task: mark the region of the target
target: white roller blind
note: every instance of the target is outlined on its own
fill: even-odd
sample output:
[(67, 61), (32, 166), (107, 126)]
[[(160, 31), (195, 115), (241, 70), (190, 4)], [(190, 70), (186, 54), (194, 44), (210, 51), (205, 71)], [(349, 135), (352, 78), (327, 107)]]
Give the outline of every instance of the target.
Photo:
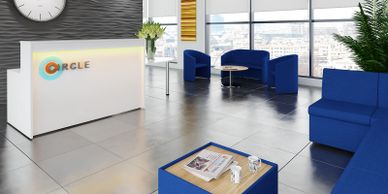
[(177, 16), (177, 0), (149, 0), (148, 4), (149, 8), (149, 17), (158, 17), (173, 16)]
[[(275, 11), (280, 11), (299, 10), (303, 10), (308, 9), (308, 0), (253, 0), (253, 11), (256, 12)], [(340, 1), (342, 0), (337, 0)]]
[(244, 13), (244, 12), (248, 13), (249, 11), (249, 0), (206, 0), (206, 13), (209, 14), (219, 14), (238, 13)]
[(336, 8), (344, 8), (353, 7), (357, 7), (359, 2), (364, 2), (361, 0), (312, 0), (312, 7), (316, 9)]

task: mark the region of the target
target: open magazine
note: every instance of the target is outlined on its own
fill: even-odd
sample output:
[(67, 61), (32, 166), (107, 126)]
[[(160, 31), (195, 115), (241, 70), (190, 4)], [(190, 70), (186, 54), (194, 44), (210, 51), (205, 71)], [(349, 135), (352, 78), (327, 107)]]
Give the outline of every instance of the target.
[(217, 179), (220, 175), (229, 169), (229, 167), (233, 160), (233, 156), (225, 154), (223, 154), (204, 149), (196, 155), (196, 157), (192, 160), (185, 164), (184, 169), (191, 173), (192, 174), (208, 182), (213, 179)]

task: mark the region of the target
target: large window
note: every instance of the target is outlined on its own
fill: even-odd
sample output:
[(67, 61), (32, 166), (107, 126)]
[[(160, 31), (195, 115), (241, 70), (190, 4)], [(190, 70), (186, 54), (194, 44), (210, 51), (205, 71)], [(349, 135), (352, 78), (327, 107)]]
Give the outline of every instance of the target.
[(158, 39), (156, 42), (156, 46), (157, 50), (155, 54), (156, 57), (168, 57), (177, 58), (177, 51), (178, 35), (177, 18), (175, 17), (155, 17), (154, 16), (153, 21), (160, 23), (163, 27), (166, 27), (165, 33), (162, 38)]
[(207, 23), (210, 25), (207, 25), (207, 31), (208, 35), (207, 40), (207, 49), (212, 59), (212, 65), (219, 65), (221, 61), (221, 56), (228, 51), (235, 49), (250, 49), (250, 25), (249, 4), (249, 0), (207, 0), (206, 3)]
[(157, 51), (155, 54), (155, 56), (160, 57), (168, 57), (177, 58), (177, 44), (178, 40), (177, 39), (178, 37), (177, 30), (178, 32), (177, 25), (163, 25), (163, 27), (166, 27), (165, 33), (162, 38), (161, 38), (156, 41), (156, 45)]
[(269, 51), (272, 59), (275, 58), (290, 54), (298, 54), (299, 58), (299, 75), (308, 76), (309, 74), (309, 28), (307, 23), (259, 23), (254, 26), (255, 31), (254, 42), (254, 48), (260, 50), (264, 50)]
[(164, 27), (166, 27), (165, 33), (162, 38), (158, 39), (156, 42), (156, 47), (157, 49), (155, 55), (157, 57), (170, 57), (177, 58), (178, 31), (177, 14), (177, 9), (178, 5), (176, 0), (148, 0), (143, 2), (145, 7), (144, 15), (145, 13), (147, 20), (150, 19), (161, 24)]
[(324, 68), (348, 69), (357, 70), (360, 68), (353, 62), (351, 52), (337, 41), (333, 39), (333, 33), (345, 35), (355, 36), (355, 28), (352, 17), (357, 8), (359, 0), (294, 0), (290, 1), (278, 0), (207, 0), (207, 29), (208, 39), (207, 43), (208, 51), (213, 59), (213, 63), (220, 64), (220, 55), (229, 50), (239, 48), (246, 48), (269, 51), (272, 59), (289, 54), (298, 54), (299, 58), (299, 75), (303, 76), (320, 78)]
[(352, 70), (360, 70), (360, 68), (356, 65), (352, 59), (352, 54), (348, 49), (333, 38), (333, 33), (344, 35), (355, 36), (355, 26), (352, 17), (358, 6), (358, 0), (345, 0), (341, 1), (333, 0), (313, 0), (312, 4), (313, 34), (312, 42), (313, 46), (312, 66), (311, 75), (314, 77), (322, 77), (323, 68), (345, 69)]
[(216, 24), (208, 26), (209, 38), (208, 36), (209, 48), (208, 47), (212, 60), (212, 65), (220, 65), (220, 60), (221, 55), (230, 50), (237, 49), (249, 49), (249, 24)]
[(322, 73), (324, 68), (344, 69), (353, 70), (359, 70), (360, 68), (353, 62), (351, 54), (349, 50), (344, 46), (334, 39), (332, 34), (335, 33), (344, 35), (355, 36), (355, 27), (353, 22), (314, 22), (314, 42), (313, 63), (313, 67), (312, 71), (313, 77), (322, 77)]
[(290, 1), (278, 0), (273, 0), (269, 1), (263, 0), (252, 0), (253, 3), (252, 8), (254, 15), (254, 49), (269, 51), (271, 59), (291, 54), (297, 54), (299, 57), (299, 75), (305, 76), (309, 76), (309, 26), (308, 19), (309, 21), (308, 0), (294, 0)]

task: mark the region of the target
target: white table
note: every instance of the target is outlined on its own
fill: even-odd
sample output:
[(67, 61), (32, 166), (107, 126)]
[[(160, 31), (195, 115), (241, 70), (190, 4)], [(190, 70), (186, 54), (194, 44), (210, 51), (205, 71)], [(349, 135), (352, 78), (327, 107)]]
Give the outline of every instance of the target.
[(248, 70), (248, 68), (244, 66), (234, 65), (226, 65), (222, 66), (214, 66), (213, 68), (218, 70), (223, 71), (229, 72), (229, 86), (226, 86), (226, 88), (233, 88), (234, 86), (232, 84), (232, 72), (244, 71)]
[(166, 94), (168, 97), (169, 93), (169, 77), (170, 63), (172, 63), (177, 64), (177, 60), (175, 58), (167, 57), (154, 57), (156, 58), (152, 61), (148, 61), (148, 59), (145, 60), (145, 64), (148, 65), (153, 66), (157, 66), (159, 64), (163, 64), (164, 62), (166, 69)]

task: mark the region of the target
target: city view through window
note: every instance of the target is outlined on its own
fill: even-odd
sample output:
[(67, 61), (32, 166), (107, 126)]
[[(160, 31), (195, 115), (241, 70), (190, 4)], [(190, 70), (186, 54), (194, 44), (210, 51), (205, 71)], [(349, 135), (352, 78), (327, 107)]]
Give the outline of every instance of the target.
[(160, 57), (166, 57), (177, 58), (177, 48), (178, 36), (178, 32), (177, 25), (165, 25), (162, 27), (166, 27), (165, 33), (162, 38), (158, 39), (156, 42), (156, 46), (157, 50), (155, 54), (155, 56)]
[(166, 28), (165, 33), (162, 38), (161, 38), (156, 41), (156, 47), (157, 49), (155, 55), (157, 57), (168, 57), (177, 58), (177, 51), (178, 35), (177, 18), (173, 16), (168, 16), (170, 17), (153, 17), (152, 20), (161, 24), (163, 25), (161, 26)]
[[(311, 24), (312, 30), (312, 37), (310, 37), (310, 24), (308, 18), (308, 10), (298, 10), (259, 12), (254, 13), (253, 21), (249, 22), (249, 13), (240, 13), (209, 15), (207, 17), (207, 50), (212, 58), (211, 65), (219, 65), (221, 61), (221, 56), (226, 52), (235, 49), (249, 49), (252, 41), (252, 49), (263, 50), (269, 51), (271, 55), (271, 59), (290, 54), (297, 54), (299, 57), (299, 75), (302, 76), (322, 77), (323, 68), (347, 69), (352, 70), (361, 70), (353, 61), (351, 52), (345, 47), (333, 38), (334, 33), (343, 35), (356, 36), (354, 23), (351, 18), (356, 8), (350, 8), (314, 9), (313, 16), (314, 20)], [(160, 57), (177, 57), (177, 52), (178, 30), (176, 17), (169, 17), (165, 18), (155, 18), (157, 22), (164, 24), (166, 31), (165, 36), (157, 41), (157, 51), (156, 55)], [(250, 24), (253, 29), (253, 35), (250, 36)]]
[[(335, 21), (325, 22), (317, 21), (312, 23), (313, 29), (313, 37), (309, 37), (309, 22), (304, 20), (305, 15), (302, 11), (297, 10), (293, 22), (282, 22), (281, 19), (287, 18), (281, 13), (289, 15), (291, 11), (283, 12), (264, 13), (266, 14), (255, 13), (255, 18), (262, 18), (265, 22), (253, 22), (253, 49), (270, 51), (271, 59), (290, 54), (297, 54), (299, 57), (299, 75), (304, 76), (310, 76), (310, 71), (313, 77), (322, 77), (323, 68), (333, 68), (340, 69), (359, 70), (360, 68), (353, 62), (351, 52), (332, 37), (334, 33), (344, 35), (355, 36), (355, 27), (353, 22), (349, 22)], [(239, 21), (239, 16), (242, 21), (246, 20), (246, 16), (239, 14), (225, 14), (221, 15), (209, 16), (208, 29), (208, 50), (213, 59), (213, 65), (220, 65), (220, 56), (224, 53), (232, 49), (249, 48), (249, 22), (237, 22), (240, 24), (233, 24), (229, 18), (233, 18), (234, 21)], [(310, 70), (310, 41), (312, 41), (313, 48), (312, 51), (312, 62)], [(332, 11), (320, 11), (318, 15), (321, 19), (325, 13), (332, 14)], [(338, 14), (342, 19), (351, 13), (349, 10), (343, 14)], [(279, 21), (269, 22), (268, 21), (272, 14), (274, 18), (279, 18)]]

